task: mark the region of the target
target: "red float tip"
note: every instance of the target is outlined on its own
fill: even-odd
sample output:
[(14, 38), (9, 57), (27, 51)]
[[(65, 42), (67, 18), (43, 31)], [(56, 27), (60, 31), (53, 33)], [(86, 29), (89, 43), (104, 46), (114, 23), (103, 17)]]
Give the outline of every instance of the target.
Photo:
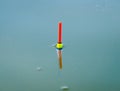
[(58, 24), (58, 43), (62, 43), (62, 23), (61, 20)]

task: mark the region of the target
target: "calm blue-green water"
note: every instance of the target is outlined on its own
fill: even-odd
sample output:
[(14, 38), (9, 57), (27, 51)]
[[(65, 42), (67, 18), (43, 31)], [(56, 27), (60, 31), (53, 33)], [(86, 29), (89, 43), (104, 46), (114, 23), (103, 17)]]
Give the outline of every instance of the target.
[[(120, 91), (120, 0), (0, 0), (0, 91), (60, 91), (60, 87), (64, 85), (70, 87), (69, 91)], [(63, 53), (63, 69), (60, 73), (58, 66), (58, 63), (56, 51), (51, 45), (57, 42), (57, 24), (61, 20), (63, 23), (63, 42), (65, 46)], [(42, 67), (41, 71), (36, 70), (37, 67)]]

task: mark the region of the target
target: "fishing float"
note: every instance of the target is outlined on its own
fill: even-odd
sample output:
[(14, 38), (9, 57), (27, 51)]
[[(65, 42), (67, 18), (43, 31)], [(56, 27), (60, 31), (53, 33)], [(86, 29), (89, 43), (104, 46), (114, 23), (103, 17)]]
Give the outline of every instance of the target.
[(62, 61), (62, 50), (64, 46), (63, 47), (62, 38), (62, 22), (59, 22), (58, 25), (58, 40), (56, 45), (55, 46), (57, 50), (58, 59), (59, 63), (59, 67), (61, 70), (63, 66)]

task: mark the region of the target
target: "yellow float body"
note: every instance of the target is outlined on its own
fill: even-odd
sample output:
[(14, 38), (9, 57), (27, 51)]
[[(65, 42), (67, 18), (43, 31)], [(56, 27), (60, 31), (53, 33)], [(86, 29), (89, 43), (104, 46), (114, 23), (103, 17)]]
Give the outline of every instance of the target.
[(57, 43), (55, 47), (59, 50), (60, 50), (64, 47), (62, 43)]

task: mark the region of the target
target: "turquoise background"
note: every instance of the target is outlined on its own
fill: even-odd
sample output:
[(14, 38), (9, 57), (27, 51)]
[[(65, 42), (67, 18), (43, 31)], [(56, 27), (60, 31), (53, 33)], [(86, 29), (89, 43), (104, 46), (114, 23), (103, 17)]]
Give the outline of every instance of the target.
[[(0, 91), (60, 91), (60, 87), (65, 85), (69, 87), (69, 91), (120, 91), (120, 0), (0, 0)], [(61, 72), (59, 69), (57, 57), (55, 48), (51, 46), (57, 42), (57, 36), (58, 22), (62, 20), (63, 26), (63, 42), (65, 46), (63, 50), (63, 68)], [(35, 69), (40, 66), (42, 69), (40, 72)]]

